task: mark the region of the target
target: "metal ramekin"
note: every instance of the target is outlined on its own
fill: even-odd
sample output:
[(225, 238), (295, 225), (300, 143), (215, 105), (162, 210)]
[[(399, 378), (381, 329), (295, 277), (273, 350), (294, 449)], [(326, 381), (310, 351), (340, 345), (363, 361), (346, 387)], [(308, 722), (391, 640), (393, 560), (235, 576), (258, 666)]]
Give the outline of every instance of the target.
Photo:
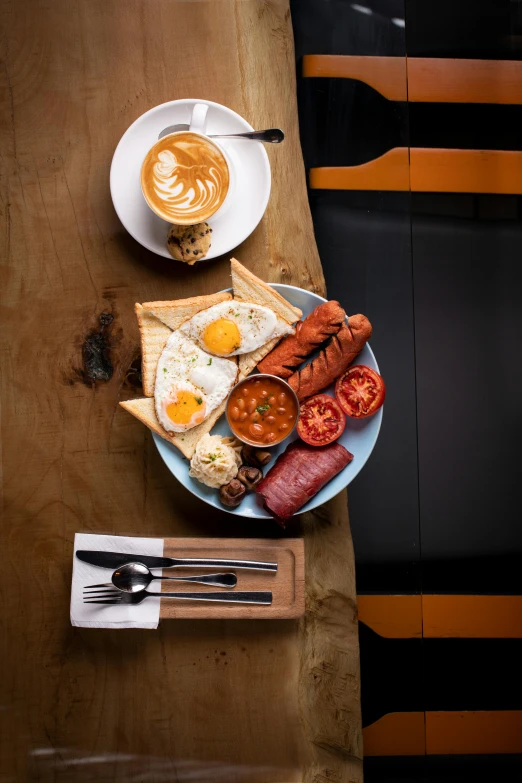
[[(272, 374), (256, 373), (258, 374), (248, 376), (237, 383), (230, 392), (227, 398), (226, 405), (226, 414), (227, 422), (234, 436), (242, 442), (255, 448), (264, 449), (269, 449), (280, 444), (294, 432), (299, 418), (300, 410), (300, 406), (299, 401), (295, 392), (289, 384), (284, 380)], [(285, 391), (294, 399), (297, 411), (295, 421), (293, 426), (282, 438), (271, 443), (264, 443), (249, 440), (237, 433), (233, 427), (228, 415), (228, 406), (231, 395), (240, 387), (246, 383), (255, 380), (261, 380), (264, 378), (275, 379), (283, 386)]]

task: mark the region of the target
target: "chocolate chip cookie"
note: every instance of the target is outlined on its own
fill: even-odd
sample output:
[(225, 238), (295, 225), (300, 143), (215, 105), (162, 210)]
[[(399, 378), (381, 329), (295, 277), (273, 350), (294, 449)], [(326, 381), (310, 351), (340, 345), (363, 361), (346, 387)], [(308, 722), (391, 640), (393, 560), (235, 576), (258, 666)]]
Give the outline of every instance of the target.
[(169, 229), (167, 239), (167, 247), (171, 255), (178, 261), (184, 261), (183, 255), (180, 242), (181, 239), (188, 227), (176, 225), (172, 224)]
[(212, 230), (206, 222), (202, 222), (195, 225), (189, 226), (179, 226), (173, 225), (169, 230), (167, 241), (167, 246), (172, 256), (176, 259), (192, 265), (197, 261), (205, 257), (211, 245), (211, 240)]

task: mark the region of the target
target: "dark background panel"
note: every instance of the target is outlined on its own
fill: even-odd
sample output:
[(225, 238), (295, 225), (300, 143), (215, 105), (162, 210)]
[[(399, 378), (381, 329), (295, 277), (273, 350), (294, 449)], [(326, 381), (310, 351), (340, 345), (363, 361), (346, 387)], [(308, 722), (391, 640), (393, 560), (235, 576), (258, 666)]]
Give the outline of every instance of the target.
[[(508, 558), (522, 555), (520, 457), (519, 453), (522, 425), (520, 409), (522, 316), (522, 224), (510, 198), (490, 197), (487, 203), (495, 219), (481, 219), (480, 199), (467, 198), (475, 217), (458, 217), (430, 214), (433, 200), (429, 195), (413, 194), (412, 239), (414, 282), (421, 532), (424, 591), (431, 592), (455, 590), (454, 569), (442, 567), (442, 562), (456, 560), (467, 570), (458, 577), (463, 592), (522, 592), (522, 570), (501, 568)], [(449, 195), (435, 199), (438, 211), (453, 212), (466, 203)], [(497, 219), (505, 209), (505, 220)]]
[(375, 330), (370, 342), (387, 385), (383, 424), (377, 445), (368, 463), (349, 488), (350, 517), (357, 561), (357, 585), (359, 592), (417, 592), (420, 586), (416, 411), (415, 406), (415, 380), (409, 198), (408, 193), (354, 193), (338, 191), (311, 191), (310, 197), (317, 242), (325, 273), (329, 294), (338, 298), (350, 314), (361, 312), (369, 317)]
[(349, 79), (317, 78), (303, 78), (298, 81), (298, 95), (301, 124), (301, 142), (307, 167), (360, 165), (379, 157), (395, 146), (408, 146), (408, 108), (406, 103), (389, 101), (368, 85)]
[(304, 54), (331, 54), (404, 56), (405, 51), (404, 8), (404, 0), (361, 0), (357, 2), (348, 2), (348, 0), (291, 0), (291, 8), (297, 60)]
[(386, 757), (364, 758), (365, 780), (374, 783), (444, 783), (517, 783), (522, 780), (522, 755), (475, 755), (468, 756)]
[(494, 59), (522, 59), (522, 12), (520, 0), (430, 0), (422, 2), (418, 0), (405, 0), (406, 14), (406, 44), (408, 57), (428, 57)]
[(424, 712), (425, 697), (423, 679), (423, 639), (385, 639), (361, 622), (359, 626), (359, 635), (361, 654), (361, 686), (362, 720), (363, 727), (370, 725), (388, 713), (401, 712)]
[(395, 147), (416, 147), (466, 149), (522, 150), (522, 105), (461, 104), (455, 103), (410, 103), (389, 101), (368, 85), (351, 79), (331, 78), (307, 78), (299, 80), (299, 97), (302, 149), (308, 168), (327, 166), (355, 166), (374, 160)]
[(522, 702), (522, 678), (518, 675), (522, 653), (522, 639), (467, 639), (445, 638), (438, 639), (394, 638), (383, 638), (361, 622), (359, 626), (362, 684), (362, 718), (364, 727), (370, 725), (386, 714), (399, 712), (450, 711), (476, 711), (517, 710)]
[(519, 675), (520, 663), (522, 656), (522, 639), (423, 639), (423, 651), (425, 676), (424, 691), (425, 711), (448, 711), (519, 710), (522, 703), (522, 679)]

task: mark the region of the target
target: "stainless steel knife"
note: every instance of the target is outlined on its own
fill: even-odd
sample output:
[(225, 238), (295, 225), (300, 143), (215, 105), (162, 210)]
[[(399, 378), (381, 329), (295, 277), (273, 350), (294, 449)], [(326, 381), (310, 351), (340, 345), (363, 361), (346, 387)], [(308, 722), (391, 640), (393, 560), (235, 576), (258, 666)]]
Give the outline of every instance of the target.
[(76, 557), (84, 562), (100, 567), (108, 568), (114, 570), (129, 562), (139, 562), (150, 568), (196, 567), (201, 568), (206, 568), (210, 567), (261, 570), (265, 571), (276, 572), (278, 568), (277, 563), (245, 560), (193, 558), (173, 558), (144, 555), (108, 552), (89, 550), (77, 550)]

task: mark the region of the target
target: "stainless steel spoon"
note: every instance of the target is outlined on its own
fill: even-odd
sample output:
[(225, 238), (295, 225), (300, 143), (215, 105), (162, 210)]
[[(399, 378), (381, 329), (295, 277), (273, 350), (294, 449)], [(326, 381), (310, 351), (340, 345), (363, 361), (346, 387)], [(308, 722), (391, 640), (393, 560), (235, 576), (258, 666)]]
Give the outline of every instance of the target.
[[(248, 132), (233, 134), (208, 134), (209, 138), (230, 138), (254, 140), (269, 143), (281, 143), (284, 139), (284, 132), (280, 129), (275, 128), (265, 130)], [(158, 140), (169, 134), (177, 132), (189, 130), (189, 124), (179, 124), (166, 127), (159, 133)]]
[[(133, 593), (146, 589), (153, 580), (164, 580), (202, 584), (217, 587), (232, 588), (236, 586), (237, 582), (237, 576), (233, 573), (222, 573), (184, 577), (175, 577), (154, 575), (146, 566), (138, 562), (131, 562), (122, 566), (113, 573), (112, 578), (112, 584), (119, 590), (124, 592)], [(106, 585), (92, 585), (91, 587), (106, 587)]]

